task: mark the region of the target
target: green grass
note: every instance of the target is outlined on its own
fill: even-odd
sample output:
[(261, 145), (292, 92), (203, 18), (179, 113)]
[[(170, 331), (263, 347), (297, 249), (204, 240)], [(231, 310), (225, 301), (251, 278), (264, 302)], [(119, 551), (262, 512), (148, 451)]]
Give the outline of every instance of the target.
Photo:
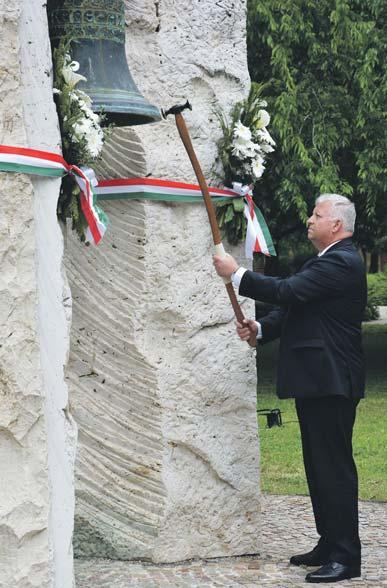
[[(354, 433), (354, 454), (358, 469), (360, 485), (360, 498), (367, 500), (387, 500), (387, 477), (386, 456), (387, 438), (386, 427), (387, 405), (387, 325), (365, 325), (363, 339), (367, 364), (366, 398), (359, 403)], [(308, 494), (303, 467), (299, 432), (293, 400), (279, 400), (275, 395), (275, 372), (278, 344), (273, 343), (259, 348), (258, 367), (258, 409), (267, 408), (280, 408), (284, 426), (267, 429), (265, 417), (259, 415), (259, 421), (261, 452), (261, 487), (264, 492), (283, 494)]]
[(387, 305), (387, 272), (381, 272), (374, 274), (367, 274), (368, 294), (368, 299), (377, 305)]

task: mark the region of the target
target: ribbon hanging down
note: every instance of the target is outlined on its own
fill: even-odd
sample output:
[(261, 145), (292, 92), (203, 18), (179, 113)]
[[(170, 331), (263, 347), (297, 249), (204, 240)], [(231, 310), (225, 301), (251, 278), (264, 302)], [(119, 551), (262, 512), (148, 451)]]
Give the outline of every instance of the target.
[[(0, 145), (0, 170), (32, 174), (50, 177), (60, 177), (68, 173), (73, 175), (81, 190), (81, 206), (88, 224), (86, 239), (97, 245), (101, 240), (108, 224), (107, 216), (97, 204), (97, 200), (128, 199), (145, 199), (157, 201), (191, 203), (202, 201), (202, 194), (199, 186), (194, 184), (149, 178), (139, 178), (104, 180), (98, 182), (92, 169), (68, 164), (61, 155), (44, 151), (24, 148), (4, 146)], [(276, 252), (265, 220), (258, 207), (254, 204), (250, 187), (235, 183), (232, 189), (209, 188), (210, 194), (214, 201), (225, 201), (229, 199), (244, 197), (245, 203), (244, 214), (247, 221), (247, 229), (245, 249), (247, 258), (252, 258), (253, 252), (260, 252), (268, 256), (275, 256)]]
[(260, 210), (255, 204), (253, 200), (253, 195), (251, 186), (247, 185), (242, 185), (241, 183), (233, 182), (233, 190), (243, 197), (245, 202), (244, 209), (244, 215), (247, 222), (245, 246), (245, 252), (246, 258), (253, 259), (253, 253), (262, 253), (267, 256), (276, 256), (276, 252), (272, 240), (270, 232), (263, 216)]

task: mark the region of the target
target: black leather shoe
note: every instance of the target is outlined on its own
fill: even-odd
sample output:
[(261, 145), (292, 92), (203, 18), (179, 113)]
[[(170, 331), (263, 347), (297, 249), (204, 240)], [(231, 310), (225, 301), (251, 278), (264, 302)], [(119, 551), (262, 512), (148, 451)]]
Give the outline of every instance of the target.
[(317, 545), (313, 550), (307, 553), (303, 554), (295, 555), (290, 558), (290, 564), (298, 566), (303, 566), (301, 565), (310, 566), (321, 566), (329, 562), (329, 557), (327, 553)]
[(356, 565), (350, 566), (335, 562), (330, 561), (317, 570), (308, 574), (305, 579), (308, 583), (330, 583), (361, 576), (360, 565)]

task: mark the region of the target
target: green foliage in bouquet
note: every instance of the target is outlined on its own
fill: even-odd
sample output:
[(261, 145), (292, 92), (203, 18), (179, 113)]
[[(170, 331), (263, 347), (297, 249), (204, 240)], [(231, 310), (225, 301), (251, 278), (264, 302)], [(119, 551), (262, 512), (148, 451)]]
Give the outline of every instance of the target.
[(229, 202), (217, 202), (216, 207), (217, 217), (218, 223), (223, 235), (231, 245), (237, 245), (242, 240), (244, 240), (246, 232), (246, 221), (243, 213), (244, 209), (244, 203), (243, 198), (236, 198)]

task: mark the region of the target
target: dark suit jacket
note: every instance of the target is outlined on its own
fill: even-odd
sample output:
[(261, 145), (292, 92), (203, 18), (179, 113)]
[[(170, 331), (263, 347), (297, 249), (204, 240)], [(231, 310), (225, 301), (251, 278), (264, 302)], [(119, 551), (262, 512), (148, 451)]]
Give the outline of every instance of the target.
[(285, 279), (261, 275), (247, 270), (241, 280), (239, 291), (241, 295), (265, 302), (280, 305), (278, 309), (274, 310), (260, 320), (264, 343), (280, 337), (280, 345), (277, 384), (277, 393), (280, 398), (309, 398), (332, 395), (359, 398), (364, 396), (365, 377), (364, 362), (361, 340), (361, 322), (367, 296), (367, 285), (364, 265), (350, 239), (344, 239), (330, 248), (323, 256), (309, 259), (295, 276)]

